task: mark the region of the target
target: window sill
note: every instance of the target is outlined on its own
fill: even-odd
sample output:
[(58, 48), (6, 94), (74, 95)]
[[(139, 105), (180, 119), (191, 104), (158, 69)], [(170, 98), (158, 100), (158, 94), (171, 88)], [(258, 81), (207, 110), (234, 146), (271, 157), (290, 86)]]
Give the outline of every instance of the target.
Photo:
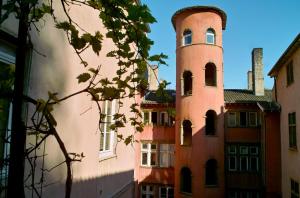
[(182, 97), (188, 97), (193, 95), (191, 94), (186, 94), (182, 95)]
[(179, 146), (186, 147), (192, 147), (191, 143), (190, 145), (179, 144), (181, 145)]
[(101, 153), (100, 151), (99, 156), (99, 162), (100, 162), (114, 158), (118, 157), (117, 156), (117, 155), (111, 152), (105, 152)]
[(180, 192), (180, 194), (187, 196), (192, 197), (192, 193), (184, 192)]
[(219, 186), (217, 185), (205, 185), (205, 188), (219, 188)]
[(165, 167), (159, 166), (152, 166), (140, 165), (140, 168), (151, 169), (174, 169), (174, 166)]
[(297, 147), (289, 147), (289, 150), (293, 152), (298, 152), (298, 151)]
[(215, 134), (214, 135), (212, 134), (205, 134), (206, 137), (212, 137), (213, 139), (213, 137), (217, 138), (219, 136)]

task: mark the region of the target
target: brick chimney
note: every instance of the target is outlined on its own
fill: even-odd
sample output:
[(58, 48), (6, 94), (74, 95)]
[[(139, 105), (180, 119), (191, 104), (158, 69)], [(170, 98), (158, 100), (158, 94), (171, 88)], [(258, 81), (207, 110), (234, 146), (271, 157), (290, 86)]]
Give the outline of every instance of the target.
[(151, 90), (157, 90), (158, 88), (158, 67), (156, 65), (152, 65), (148, 67), (148, 73), (147, 71), (148, 78), (148, 82), (149, 86), (148, 89)]
[(263, 55), (263, 49), (261, 48), (254, 48), (252, 51), (252, 77), (253, 89), (253, 93), (257, 96), (263, 96), (264, 94), (264, 85), (263, 66), (263, 61), (262, 63)]
[(253, 81), (252, 71), (248, 71), (247, 74), (248, 88), (248, 90), (253, 90), (253, 83), (252, 79)]

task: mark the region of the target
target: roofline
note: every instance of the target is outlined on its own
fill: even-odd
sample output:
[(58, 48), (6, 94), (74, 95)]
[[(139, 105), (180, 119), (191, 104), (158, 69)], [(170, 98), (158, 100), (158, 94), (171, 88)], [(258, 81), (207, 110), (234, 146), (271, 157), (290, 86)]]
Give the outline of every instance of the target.
[(183, 8), (179, 10), (174, 13), (171, 19), (174, 28), (176, 31), (175, 22), (175, 18), (179, 15), (187, 11), (195, 11), (202, 12), (209, 11), (214, 12), (218, 14), (219, 14), (222, 19), (222, 30), (225, 30), (226, 26), (226, 23), (227, 17), (225, 12), (219, 8), (212, 6), (193, 6), (189, 7)]
[(269, 72), (268, 75), (271, 77), (275, 77), (280, 68), (282, 67), (286, 60), (290, 57), (292, 53), (300, 47), (300, 33), (298, 33), (298, 35), (296, 37), (288, 47), (275, 64)]

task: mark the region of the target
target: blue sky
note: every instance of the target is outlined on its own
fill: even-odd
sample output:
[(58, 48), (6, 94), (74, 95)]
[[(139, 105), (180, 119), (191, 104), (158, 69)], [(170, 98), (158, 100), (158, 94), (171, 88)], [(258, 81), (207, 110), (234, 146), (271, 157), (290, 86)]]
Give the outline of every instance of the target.
[(220, 8), (226, 12), (227, 16), (227, 22), (226, 29), (223, 33), (224, 63), (224, 82), (225, 88), (247, 88), (247, 78), (246, 73), (251, 67), (251, 52), (253, 48), (259, 47), (263, 48), (264, 60), (265, 88), (272, 88), (273, 84), (273, 79), (269, 78), (267, 74), (285, 50), (294, 39), (300, 31), (300, 0), (242, 0), (243, 1), (230, 0), (142, 0), (142, 3), (147, 4), (153, 15), (157, 20), (157, 23), (151, 25), (151, 32), (149, 36), (155, 43), (151, 50), (151, 53), (158, 53), (163, 52), (169, 56), (167, 61), (168, 65), (160, 68), (159, 74), (159, 78), (171, 82), (170, 88), (175, 88), (176, 63), (175, 46), (175, 32), (171, 23), (171, 16), (179, 9), (190, 6), (199, 5), (215, 6)]

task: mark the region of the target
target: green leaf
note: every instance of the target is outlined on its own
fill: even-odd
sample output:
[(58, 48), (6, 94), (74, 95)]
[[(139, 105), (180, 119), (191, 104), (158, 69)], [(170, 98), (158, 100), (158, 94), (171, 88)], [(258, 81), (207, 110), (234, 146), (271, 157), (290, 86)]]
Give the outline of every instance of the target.
[(88, 73), (83, 73), (81, 74), (77, 77), (78, 81), (78, 83), (86, 82), (87, 81), (91, 78), (91, 75)]

